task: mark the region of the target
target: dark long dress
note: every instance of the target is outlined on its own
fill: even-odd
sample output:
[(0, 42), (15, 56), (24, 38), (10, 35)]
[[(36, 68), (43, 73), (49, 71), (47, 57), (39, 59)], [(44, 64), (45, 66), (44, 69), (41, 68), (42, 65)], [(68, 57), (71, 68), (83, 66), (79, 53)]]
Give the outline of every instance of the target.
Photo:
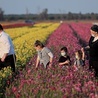
[(89, 49), (90, 54), (90, 58), (89, 63), (90, 67), (89, 65), (90, 70), (92, 67), (95, 71), (95, 76), (98, 76), (98, 40), (97, 40), (93, 42), (94, 38), (95, 37), (91, 37), (89, 41), (90, 51)]

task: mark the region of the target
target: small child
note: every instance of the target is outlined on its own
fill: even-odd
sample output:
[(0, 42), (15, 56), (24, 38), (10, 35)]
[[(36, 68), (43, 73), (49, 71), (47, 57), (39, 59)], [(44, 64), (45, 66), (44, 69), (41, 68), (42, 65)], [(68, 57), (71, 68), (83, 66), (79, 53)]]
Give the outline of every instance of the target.
[(68, 55), (68, 51), (66, 47), (62, 47), (64, 48), (61, 48), (61, 55), (59, 59), (59, 66), (63, 66), (61, 67), (68, 65), (70, 65), (70, 57)]
[(82, 49), (80, 50), (79, 50), (75, 52), (75, 56), (76, 60), (75, 59), (74, 65), (78, 67), (79, 69), (80, 66), (84, 66), (85, 64), (85, 59), (84, 50)]

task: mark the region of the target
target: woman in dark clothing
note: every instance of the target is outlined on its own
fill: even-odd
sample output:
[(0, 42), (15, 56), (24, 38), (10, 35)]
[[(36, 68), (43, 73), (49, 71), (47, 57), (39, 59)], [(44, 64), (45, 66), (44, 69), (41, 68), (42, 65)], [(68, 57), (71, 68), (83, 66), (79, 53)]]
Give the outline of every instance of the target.
[(89, 47), (88, 45), (89, 51), (89, 57), (90, 55), (89, 64), (89, 69), (94, 69), (95, 73), (95, 76), (98, 76), (98, 25), (94, 25), (92, 26), (90, 32), (91, 30), (91, 37), (89, 41)]

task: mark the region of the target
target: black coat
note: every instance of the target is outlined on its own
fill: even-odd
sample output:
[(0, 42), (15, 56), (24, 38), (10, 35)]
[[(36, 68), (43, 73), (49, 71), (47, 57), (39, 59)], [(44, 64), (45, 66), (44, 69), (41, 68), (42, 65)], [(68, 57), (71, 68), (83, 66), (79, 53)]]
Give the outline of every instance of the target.
[(90, 56), (90, 60), (94, 61), (98, 61), (98, 40), (97, 40), (94, 42), (93, 43), (94, 37), (91, 37), (89, 41), (89, 45), (90, 47), (89, 51), (90, 55), (88, 56)]

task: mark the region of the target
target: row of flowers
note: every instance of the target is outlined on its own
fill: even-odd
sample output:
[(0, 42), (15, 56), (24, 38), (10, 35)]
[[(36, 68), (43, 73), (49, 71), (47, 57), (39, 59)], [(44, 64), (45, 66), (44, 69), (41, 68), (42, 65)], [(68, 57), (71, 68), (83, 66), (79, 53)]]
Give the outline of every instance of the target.
[(90, 38), (90, 28), (92, 24), (88, 23), (72, 23), (70, 24), (71, 26), (81, 39), (87, 43), (88, 43), (88, 42)]
[[(49, 46), (50, 48), (55, 50), (57, 52), (54, 53), (56, 57), (54, 58), (58, 58), (59, 56), (58, 52), (59, 54), (60, 52), (60, 48), (64, 46), (66, 46), (68, 48), (70, 56), (72, 57), (70, 58), (74, 58), (74, 52), (79, 49), (81, 48), (81, 47), (78, 40), (77, 41), (76, 35), (75, 37), (73, 31), (68, 24), (63, 24), (59, 27), (61, 28), (58, 28), (55, 32), (51, 34), (50, 39), (48, 39), (47, 44), (48, 48)], [(55, 37), (55, 42), (54, 40)]]
[(64, 68), (63, 69), (58, 66), (58, 60), (61, 46), (67, 46), (71, 58), (74, 57), (74, 54), (73, 54), (76, 50), (81, 48), (77, 39), (74, 35), (74, 31), (72, 30), (68, 24), (63, 23), (55, 32), (51, 34), (47, 41), (47, 47), (49, 47), (53, 52), (55, 57), (54, 58), (54, 64), (52, 65), (56, 65), (53, 68), (49, 69), (43, 69), (42, 65), (41, 67), (40, 65), (38, 70), (35, 69), (35, 63), (36, 57), (33, 58), (28, 65), (27, 65), (25, 70), (20, 71), (20, 73), (16, 78), (14, 82), (8, 87), (10, 88), (6, 88), (6, 94), (7, 98), (46, 98), (98, 98), (98, 83), (94, 77), (94, 76), (93, 72), (90, 72), (86, 69), (88, 69), (88, 66), (86, 66), (77, 70), (73, 67), (75, 66), (71, 66)]
[[(58, 23), (39, 23), (41, 24), (37, 24), (31, 27), (30, 25), (30, 27), (14, 28), (9, 29), (5, 29), (5, 32), (7, 32), (13, 40), (14, 46), (15, 46), (16, 54), (17, 58), (16, 67), (18, 70), (21, 68), (25, 67), (26, 63), (31, 59), (29, 58), (35, 54), (35, 50), (33, 46), (33, 45), (35, 41), (36, 40), (38, 39), (44, 42), (48, 37), (59, 25)], [(4, 85), (1, 83), (5, 82), (5, 84), (8, 77), (9, 76), (12, 74), (9, 66), (8, 68), (4, 68), (4, 69), (0, 71), (0, 88), (2, 87), (2, 90), (4, 90), (6, 89), (3, 89)], [(3, 94), (1, 90), (0, 95), (1, 97)]]
[(11, 24), (5, 24), (3, 25), (4, 29), (14, 28), (27, 26), (32, 26), (34, 24), (30, 23), (13, 23)]

